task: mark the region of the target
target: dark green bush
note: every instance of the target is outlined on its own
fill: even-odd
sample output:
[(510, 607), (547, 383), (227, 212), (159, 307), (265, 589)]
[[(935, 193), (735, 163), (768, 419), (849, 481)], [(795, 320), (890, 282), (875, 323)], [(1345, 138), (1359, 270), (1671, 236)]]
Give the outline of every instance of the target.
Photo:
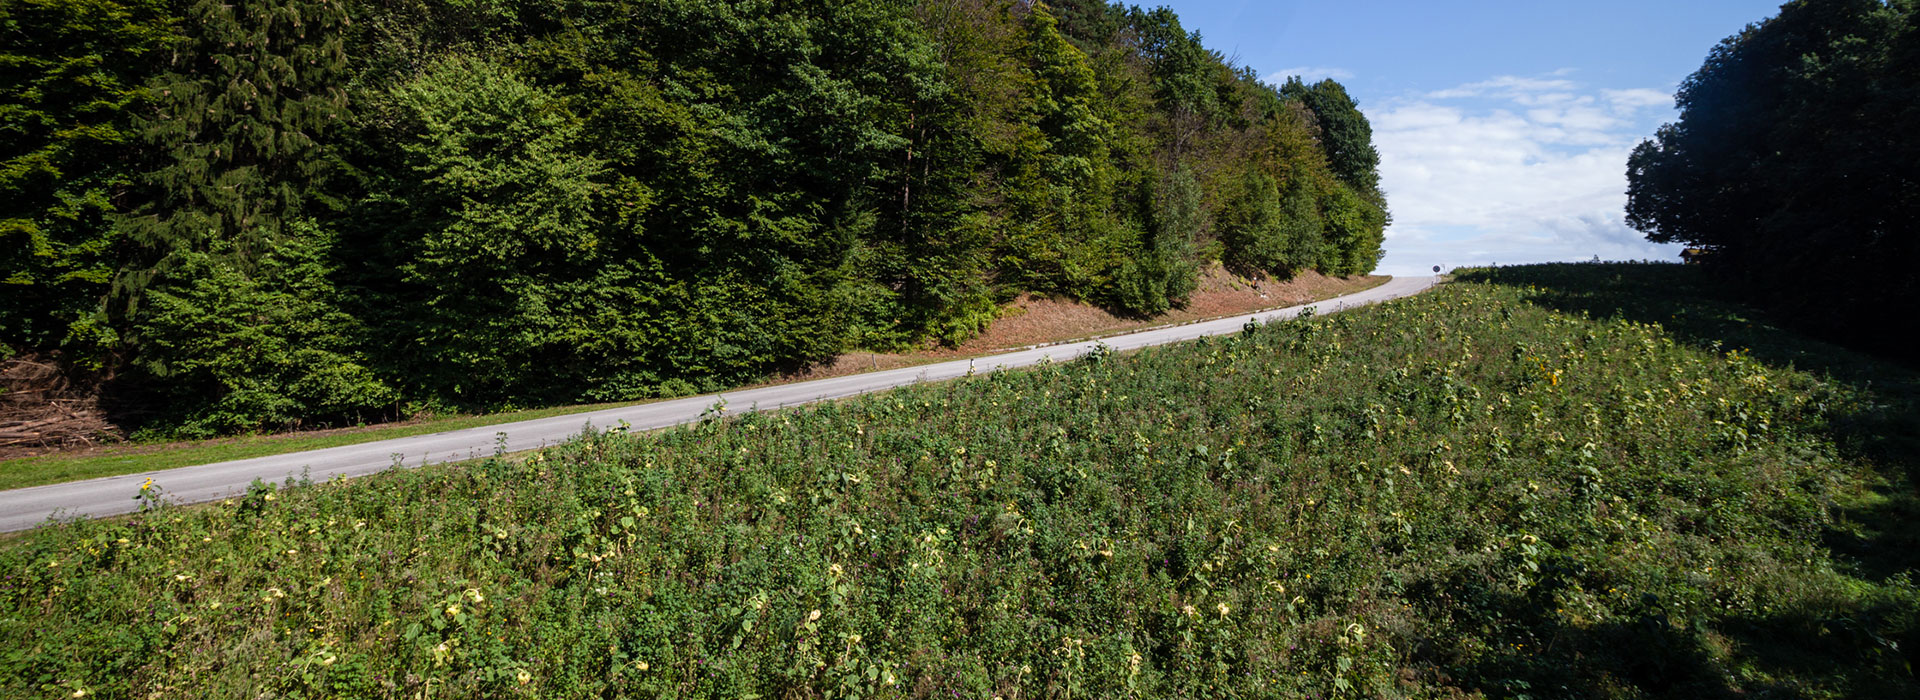
[(145, 296), (147, 305), (133, 329), (144, 349), (136, 369), (163, 391), (179, 420), (178, 433), (205, 436), (248, 430), (296, 426), (306, 419), (358, 421), (389, 414), (398, 394), (373, 371), (357, 349), (366, 343), (365, 328), (339, 308), (340, 292), (325, 275), (331, 264), (323, 256), (328, 235), (306, 221), (292, 226), (299, 234), (279, 243), (252, 268), (242, 268), (217, 248), (211, 253), (187, 253), (165, 279), (153, 285)]

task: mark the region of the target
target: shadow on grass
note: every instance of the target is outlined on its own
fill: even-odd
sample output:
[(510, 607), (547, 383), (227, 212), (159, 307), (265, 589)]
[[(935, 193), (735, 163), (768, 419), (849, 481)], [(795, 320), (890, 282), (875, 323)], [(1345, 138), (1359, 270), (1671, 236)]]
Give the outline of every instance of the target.
[(1748, 350), (1754, 358), (1778, 367), (1790, 366), (1850, 383), (1887, 385), (1913, 399), (1920, 382), (1912, 368), (1799, 333), (1764, 312), (1743, 304), (1698, 266), (1664, 263), (1563, 263), (1460, 270), (1454, 276), (1455, 280), (1511, 286), (1529, 290), (1532, 303), (1568, 313), (1586, 313), (1595, 318), (1621, 318), (1662, 325), (1679, 340), (1707, 348)]
[(1462, 270), (1454, 276), (1456, 280), (1512, 286), (1523, 290), (1529, 302), (1548, 309), (1600, 319), (1618, 318), (1660, 325), (1678, 341), (1720, 352), (1738, 350), (1771, 367), (1809, 372), (1849, 388), (1863, 398), (1857, 410), (1838, 411), (1830, 415), (1832, 438), (1849, 456), (1873, 462), (1910, 497), (1920, 480), (1920, 372), (1884, 359), (1796, 333), (1757, 310), (1737, 302), (1698, 267), (1665, 263), (1568, 263)]
[(1486, 629), (1520, 631), (1506, 639), (1492, 635), (1481, 638), (1497, 640), (1500, 648), (1472, 655), (1468, 664), (1450, 663), (1448, 649), (1428, 649), (1424, 656), (1447, 673), (1452, 684), (1479, 691), (1487, 697), (1639, 697), (1682, 698), (1913, 697), (1920, 689), (1912, 675), (1916, 651), (1885, 633), (1889, 628), (1911, 638), (1911, 611), (1892, 600), (1832, 601), (1824, 608), (1711, 618), (1677, 616), (1658, 596), (1646, 595), (1614, 622), (1571, 626), (1556, 612), (1556, 593), (1580, 575), (1563, 569), (1558, 577), (1550, 570), (1540, 584), (1519, 595), (1491, 591), (1482, 578), (1466, 576), (1418, 585), (1408, 592), (1417, 599), (1470, 601)]
[[(1802, 371), (1826, 378), (1843, 394), (1830, 405), (1823, 428), (1846, 457), (1872, 466), (1880, 478), (1868, 497), (1835, 506), (1833, 521), (1820, 540), (1847, 574), (1864, 581), (1905, 586), (1920, 565), (1920, 371), (1796, 332), (1765, 313), (1740, 303), (1698, 267), (1661, 263), (1573, 263), (1462, 270), (1455, 280), (1515, 287), (1529, 303), (1562, 313), (1658, 324), (1678, 342), (1717, 352), (1740, 350), (1769, 367)], [(1911, 627), (1913, 611), (1868, 598), (1829, 602), (1829, 609), (1780, 611), (1764, 617), (1729, 617), (1678, 625), (1667, 619), (1656, 601), (1648, 601), (1635, 623), (1573, 629), (1538, 611), (1536, 601), (1489, 601), (1490, 608), (1523, 620), (1532, 614), (1535, 632), (1575, 650), (1570, 654), (1530, 657), (1520, 653), (1502, 654), (1466, 673), (1501, 682), (1480, 684), (1489, 694), (1510, 695), (1526, 691), (1508, 687), (1514, 681), (1533, 687), (1535, 696), (1568, 694), (1556, 689), (1576, 677), (1588, 687), (1625, 686), (1668, 697), (1804, 696), (1810, 687), (1843, 688), (1853, 697), (1894, 697), (1915, 691), (1913, 669), (1920, 664), (1920, 639)], [(1735, 669), (1739, 677), (1792, 679), (1777, 687), (1728, 685)], [(1741, 669), (1717, 668), (1708, 645), (1720, 645)]]

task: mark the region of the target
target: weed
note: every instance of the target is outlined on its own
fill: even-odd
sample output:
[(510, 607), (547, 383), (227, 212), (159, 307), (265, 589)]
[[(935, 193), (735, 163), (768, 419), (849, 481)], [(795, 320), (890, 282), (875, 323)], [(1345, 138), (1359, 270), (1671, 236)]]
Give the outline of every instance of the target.
[[(752, 412), (652, 434), (594, 433), (517, 461), (503, 457), (282, 489), (263, 484), (236, 502), (40, 528), (0, 549), (0, 695), (142, 696), (189, 688), (201, 696), (674, 697), (1722, 697), (1761, 692), (1812, 697), (1911, 697), (1915, 618), (1910, 443), (1879, 431), (1911, 419), (1911, 373), (1772, 330), (1717, 335), (1710, 325), (1646, 318), (1649, 309), (1708, 316), (1717, 302), (1670, 297), (1679, 266), (1574, 265), (1464, 272), (1440, 290), (1370, 309), (1261, 326), (1232, 337), (981, 376), (775, 413)], [(1828, 357), (1818, 374), (1779, 357)]]

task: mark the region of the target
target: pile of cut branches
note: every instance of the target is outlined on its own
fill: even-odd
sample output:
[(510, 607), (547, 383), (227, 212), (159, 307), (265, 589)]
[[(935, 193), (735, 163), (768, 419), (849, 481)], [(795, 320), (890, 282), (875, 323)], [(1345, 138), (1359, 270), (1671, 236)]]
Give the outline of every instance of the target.
[(74, 382), (55, 360), (35, 355), (0, 360), (0, 456), (25, 448), (57, 448), (91, 444), (117, 438), (118, 431), (107, 419), (100, 407), (97, 392)]

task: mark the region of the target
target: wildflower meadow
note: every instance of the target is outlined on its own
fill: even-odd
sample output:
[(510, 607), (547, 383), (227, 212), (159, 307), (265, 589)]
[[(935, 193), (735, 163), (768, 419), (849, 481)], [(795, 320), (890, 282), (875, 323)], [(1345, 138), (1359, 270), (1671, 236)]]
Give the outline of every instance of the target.
[(258, 485), (245, 496), (202, 506), (166, 505), (164, 477), (141, 492), (151, 507), (132, 518), (50, 524), (0, 545), (0, 697), (767, 698), (1484, 697), (1913, 697), (1916, 613), (1913, 471), (1917, 464), (1913, 371), (1805, 340), (1714, 299), (1696, 270), (1673, 265), (1559, 265), (1467, 271), (1430, 293), (1377, 307), (1248, 328), (1243, 334), (1122, 355), (1114, 353), (779, 412), (744, 411), (656, 434), (591, 433), (552, 449), (320, 484)]

